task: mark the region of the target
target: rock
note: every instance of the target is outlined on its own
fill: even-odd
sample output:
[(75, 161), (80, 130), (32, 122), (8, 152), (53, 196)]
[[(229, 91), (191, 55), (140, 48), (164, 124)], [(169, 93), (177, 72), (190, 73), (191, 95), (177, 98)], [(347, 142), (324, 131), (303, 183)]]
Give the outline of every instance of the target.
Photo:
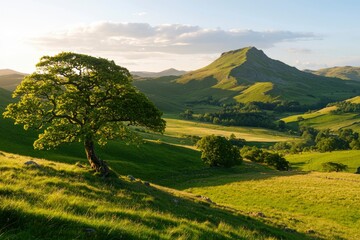
[(266, 217), (264, 213), (260, 212), (255, 212), (251, 214), (256, 217), (262, 217), (262, 218)]
[(129, 175), (127, 176), (130, 181), (135, 181), (136, 179), (131, 175)]
[(210, 203), (213, 203), (211, 199), (210, 198), (205, 196), (201, 196), (201, 200), (202, 199)]
[(358, 167), (356, 172), (354, 173), (356, 174), (360, 174), (360, 167)]
[(150, 185), (151, 184), (147, 181), (144, 181), (143, 183), (144, 185), (149, 187)]
[(283, 229), (287, 232), (296, 232), (296, 230), (286, 227)]
[(41, 166), (37, 163), (31, 160), (28, 161), (24, 163), (26, 166), (33, 166), (37, 167)]
[(310, 234), (315, 234), (315, 231), (311, 229), (305, 231), (307, 232), (305, 233)]

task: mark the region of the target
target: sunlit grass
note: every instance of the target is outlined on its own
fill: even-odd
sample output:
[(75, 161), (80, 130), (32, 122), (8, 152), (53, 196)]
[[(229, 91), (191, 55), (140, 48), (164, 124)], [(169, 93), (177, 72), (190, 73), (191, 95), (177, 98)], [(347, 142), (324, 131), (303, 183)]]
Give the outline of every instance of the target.
[(333, 162), (340, 163), (344, 164), (348, 166), (348, 172), (352, 173), (356, 172), (356, 170), (360, 165), (360, 150), (349, 150), (345, 151), (337, 151), (321, 153), (317, 152), (304, 152), (300, 154), (292, 154), (286, 155), (286, 159), (291, 162), (292, 166), (299, 169), (306, 171), (322, 171), (322, 163), (329, 162)]
[(181, 188), (195, 194), (203, 194), (209, 197), (216, 202), (241, 211), (247, 213), (253, 213), (256, 215), (260, 212), (266, 217), (260, 217), (265, 223), (270, 223), (300, 232), (310, 232), (321, 238), (328, 239), (360, 239), (360, 196), (358, 192), (360, 188), (360, 175), (345, 173), (281, 173), (273, 174), (264, 172), (262, 175), (251, 173), (246, 173), (242, 175), (232, 176), (226, 176), (221, 179), (221, 184), (215, 179), (205, 179), (199, 184), (195, 184), (181, 185)]
[(114, 175), (107, 179), (103, 179), (93, 175), (87, 167), (83, 167), (38, 159), (34, 159), (40, 166), (28, 165), (23, 164), (30, 158), (9, 154), (0, 154), (0, 239), (7, 239), (285, 239), (304, 239), (301, 234), (286, 232), (235, 212), (226, 210), (209, 203), (193, 195), (162, 187), (152, 184), (148, 187), (139, 179), (131, 183), (125, 176), (119, 178)]

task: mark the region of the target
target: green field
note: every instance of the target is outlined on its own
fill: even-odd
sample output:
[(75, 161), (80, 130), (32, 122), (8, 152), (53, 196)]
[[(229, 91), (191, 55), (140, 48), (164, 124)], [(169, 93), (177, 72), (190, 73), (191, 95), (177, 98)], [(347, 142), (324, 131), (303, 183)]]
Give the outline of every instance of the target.
[(105, 179), (92, 175), (87, 167), (83, 167), (44, 160), (34, 159), (40, 166), (28, 166), (24, 164), (29, 158), (0, 152), (0, 221), (1, 225), (0, 234), (1, 239), (111, 239), (286, 239), (303, 239), (307, 237), (299, 233), (289, 233), (233, 210), (211, 204), (200, 198), (190, 194), (154, 185), (147, 186), (139, 179), (133, 182), (125, 177), (112, 177)]
[(348, 150), (346, 151), (338, 151), (321, 153), (317, 152), (304, 152), (300, 154), (294, 154), (286, 155), (286, 159), (291, 162), (291, 163), (294, 168), (306, 171), (322, 171), (322, 167), (321, 164), (327, 162), (333, 162), (340, 163), (344, 164), (348, 166), (348, 171), (353, 174), (359, 166), (360, 167), (360, 150)]
[(236, 174), (232, 176), (222, 177), (221, 180), (214, 178), (200, 180), (195, 184), (190, 182), (180, 185), (183, 190), (196, 194), (202, 194), (208, 196), (217, 203), (222, 204), (240, 211), (253, 214), (260, 217), (265, 222), (300, 232), (311, 232), (318, 237), (324, 239), (360, 239), (360, 195), (357, 193), (360, 186), (360, 175), (345, 173), (319, 173), (297, 172), (282, 173), (276, 172), (250, 173)]
[[(287, 117), (281, 119), (287, 123), (303, 125), (313, 127), (319, 129), (325, 129), (338, 130), (344, 128), (350, 128), (356, 131), (360, 131), (360, 121), (359, 114), (355, 113), (343, 113), (339, 114), (331, 113), (331, 111), (336, 110), (336, 106), (330, 106), (332, 107), (327, 107), (314, 112), (302, 114), (294, 115)], [(353, 98), (348, 100), (349, 101), (354, 102), (358, 101), (358, 97)], [(299, 120), (300, 116), (303, 120)]]
[(268, 129), (251, 127), (230, 127), (217, 125), (213, 124), (196, 122), (183, 120), (166, 118), (167, 126), (165, 134), (175, 136), (180, 136), (184, 134), (188, 134), (192, 135), (203, 136), (212, 134), (224, 136), (228, 137), (232, 134), (239, 138), (243, 138), (247, 141), (254, 142), (273, 142), (293, 140), (294, 137), (280, 132)]

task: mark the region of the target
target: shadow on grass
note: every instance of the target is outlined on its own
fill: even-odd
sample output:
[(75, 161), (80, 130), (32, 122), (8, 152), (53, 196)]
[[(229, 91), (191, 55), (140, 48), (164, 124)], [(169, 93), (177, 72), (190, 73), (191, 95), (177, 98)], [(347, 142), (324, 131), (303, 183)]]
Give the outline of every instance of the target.
[[(8, 193), (6, 197), (27, 202), (33, 207), (29, 210), (15, 209), (5, 205), (0, 208), (0, 238), (9, 239), (133, 239), (159, 239), (160, 235), (175, 239), (183, 237), (185, 233), (189, 239), (246, 239), (250, 230), (254, 238), (272, 237), (276, 239), (311, 239), (311, 236), (269, 225), (258, 219), (243, 215), (231, 209), (226, 209), (190, 196), (185, 198), (180, 197), (152, 186), (146, 186), (140, 181), (130, 182), (120, 179), (114, 174), (110, 177), (105, 179), (97, 177), (85, 171), (75, 172), (59, 170), (47, 166), (38, 168), (22, 168), (17, 171), (23, 170), (41, 177), (49, 177), (44, 189), (45, 195), (38, 199), (32, 195), (24, 195), (23, 191)], [(75, 204), (62, 200), (60, 205), (56, 205), (57, 210), (61, 210), (65, 217), (52, 215), (52, 207), (42, 203), (45, 197), (60, 188), (66, 196), (80, 196), (86, 198), (86, 203)], [(139, 232), (130, 230), (121, 224), (121, 221), (125, 221), (142, 226), (152, 230)], [(229, 230), (229, 226), (236, 230), (243, 229), (243, 232)], [(111, 207), (108, 211), (105, 207), (108, 203)], [(101, 208), (97, 209), (98, 203), (102, 203)], [(96, 206), (85, 205), (91, 202)]]

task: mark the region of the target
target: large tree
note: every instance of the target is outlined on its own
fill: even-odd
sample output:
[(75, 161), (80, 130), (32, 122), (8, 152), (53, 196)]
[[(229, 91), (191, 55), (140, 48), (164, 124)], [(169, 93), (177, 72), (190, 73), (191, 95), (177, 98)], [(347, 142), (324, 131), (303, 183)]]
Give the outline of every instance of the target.
[(44, 56), (36, 66), (36, 71), (32, 74), (27, 76), (15, 90), (13, 96), (18, 101), (7, 106), (4, 117), (13, 118), (16, 124), (23, 124), (25, 130), (30, 129), (42, 130), (34, 144), (35, 149), (53, 148), (63, 143), (74, 142), (84, 142), (86, 156), (94, 170), (104, 175), (108, 174), (109, 170), (105, 162), (96, 156), (94, 149), (94, 144), (105, 145), (109, 139), (119, 138), (125, 141), (136, 141), (139, 136), (128, 127), (132, 125), (143, 126), (152, 131), (163, 132), (165, 128), (165, 122), (161, 117), (161, 113), (146, 96), (133, 87), (131, 83), (131, 75), (127, 69), (119, 66), (110, 60), (74, 53), (64, 52), (54, 56)]

